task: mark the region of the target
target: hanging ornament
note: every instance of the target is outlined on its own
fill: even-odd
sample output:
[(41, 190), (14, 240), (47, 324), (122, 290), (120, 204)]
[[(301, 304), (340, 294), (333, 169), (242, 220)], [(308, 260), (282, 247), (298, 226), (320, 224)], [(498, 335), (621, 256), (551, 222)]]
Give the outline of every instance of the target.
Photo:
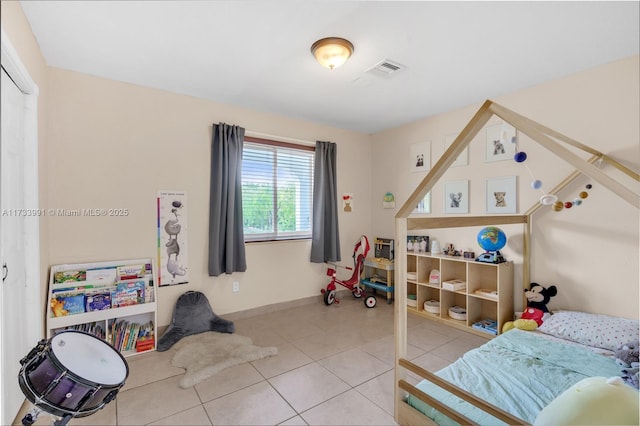
[[(528, 170), (531, 177), (533, 179), (530, 184), (531, 188), (537, 190), (541, 190), (545, 194), (540, 197), (539, 202), (543, 205), (551, 205), (554, 211), (560, 211), (564, 209), (569, 209), (575, 206), (580, 206), (583, 200), (585, 199), (590, 195), (586, 192), (594, 187), (590, 183), (585, 186), (586, 190), (579, 193), (577, 198), (572, 201), (566, 201), (566, 202), (559, 200), (557, 196), (552, 194), (546, 194), (542, 189), (543, 184), (541, 180), (535, 178), (535, 177), (526, 164), (523, 166)], [(523, 151), (518, 151), (517, 141), (517, 137), (513, 136), (510, 141), (516, 144), (516, 152), (513, 158), (515, 162), (524, 163), (527, 159), (527, 154)], [(508, 136), (504, 126), (503, 127), (501, 137), (501, 142), (505, 142)]]
[(516, 162), (520, 163), (524, 162), (527, 158), (527, 154), (524, 152), (520, 151), (515, 154), (514, 159)]
[[(579, 194), (579, 198), (577, 198), (572, 201), (563, 202), (561, 201), (555, 201), (553, 204), (553, 211), (560, 211), (564, 208), (568, 209), (574, 206), (580, 206), (583, 200), (587, 198), (589, 195), (587, 191), (581, 191)], [(584, 187), (588, 190), (592, 189), (592, 184), (588, 184)], [(542, 204), (542, 197), (541, 202)]]
[(557, 200), (558, 199), (557, 196), (550, 194), (544, 194), (540, 199), (540, 203), (544, 205), (550, 205), (554, 204)]

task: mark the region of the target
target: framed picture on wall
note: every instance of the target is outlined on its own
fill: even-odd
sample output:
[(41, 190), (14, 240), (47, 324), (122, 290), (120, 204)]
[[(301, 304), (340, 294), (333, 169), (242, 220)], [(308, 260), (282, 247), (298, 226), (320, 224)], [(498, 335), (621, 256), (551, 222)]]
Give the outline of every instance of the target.
[(426, 197), (422, 198), (413, 211), (412, 214), (429, 214), (430, 212), (431, 198), (431, 192), (429, 192), (424, 196)]
[[(413, 211), (410, 215), (431, 214), (431, 191), (429, 191), (418, 203)], [(409, 180), (411, 183), (409, 189), (409, 196), (418, 187), (426, 175), (412, 175)]]
[(158, 286), (164, 286), (180, 284), (185, 284), (189, 282), (188, 269), (188, 249), (187, 196), (185, 191), (158, 191), (157, 204), (157, 229), (158, 271)]
[(486, 213), (517, 213), (517, 180), (516, 176), (509, 176), (507, 177), (502, 177), (490, 178), (486, 180)]
[(515, 141), (516, 135), (516, 128), (506, 123), (494, 125), (486, 127), (485, 161), (486, 162), (500, 161), (507, 160), (511, 160), (514, 158), (516, 147)]
[[(469, 165), (469, 160), (468, 145), (456, 159), (451, 165), (451, 167), (464, 166)], [(445, 150), (447, 150), (455, 140), (458, 135), (456, 134), (453, 134), (445, 136)]]
[(460, 180), (458, 181), (452, 181), (444, 183), (444, 212), (446, 213), (461, 214), (468, 213), (469, 209), (469, 180)]
[(415, 172), (426, 172), (430, 170), (430, 166), (431, 162), (430, 154), (431, 142), (421, 142), (410, 145), (409, 161), (410, 171)]

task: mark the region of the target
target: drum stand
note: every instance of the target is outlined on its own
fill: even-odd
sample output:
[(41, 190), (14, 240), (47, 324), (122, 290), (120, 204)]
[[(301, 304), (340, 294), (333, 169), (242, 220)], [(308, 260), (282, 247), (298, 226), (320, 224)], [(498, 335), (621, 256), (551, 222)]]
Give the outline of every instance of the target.
[[(40, 415), (45, 412), (45, 411), (35, 406), (32, 406), (28, 413), (24, 416), (21, 422), (23, 426), (30, 426), (34, 424), (37, 420)], [(74, 417), (70, 414), (66, 414), (65, 416), (60, 419), (53, 420), (53, 426), (64, 426)]]

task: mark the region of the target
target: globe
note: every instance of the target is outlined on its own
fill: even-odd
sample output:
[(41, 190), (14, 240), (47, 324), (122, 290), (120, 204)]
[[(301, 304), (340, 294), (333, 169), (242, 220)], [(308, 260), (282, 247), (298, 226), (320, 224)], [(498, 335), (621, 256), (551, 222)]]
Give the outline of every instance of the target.
[(477, 237), (477, 241), (480, 247), (486, 251), (497, 251), (501, 249), (506, 245), (507, 239), (506, 235), (499, 227), (489, 226), (491, 227), (486, 227), (479, 231)]

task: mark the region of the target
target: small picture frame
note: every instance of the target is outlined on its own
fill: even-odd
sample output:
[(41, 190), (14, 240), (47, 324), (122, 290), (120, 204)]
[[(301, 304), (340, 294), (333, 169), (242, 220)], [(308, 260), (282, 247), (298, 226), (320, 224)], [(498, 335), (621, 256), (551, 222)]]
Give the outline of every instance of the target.
[(391, 192), (386, 192), (383, 198), (383, 208), (386, 209), (391, 209), (395, 208), (395, 197), (393, 193)]
[(486, 127), (485, 162), (492, 162), (497, 161), (512, 160), (515, 154), (516, 146), (514, 142), (516, 137), (516, 128), (506, 123), (499, 124)]
[(415, 143), (410, 146), (409, 160), (410, 172), (426, 172), (430, 170), (431, 166), (430, 150), (431, 146), (431, 142), (422, 142), (418, 143)]
[[(413, 211), (410, 215), (414, 215), (431, 214), (431, 191), (429, 191), (418, 203)], [(426, 175), (414, 175), (409, 178), (411, 184), (409, 190), (409, 194), (412, 194), (414, 190), (418, 187)]]
[(510, 176), (506, 177), (502, 177), (490, 178), (486, 180), (486, 213), (512, 214), (517, 212), (517, 180), (516, 176)]
[(353, 194), (349, 193), (343, 193), (342, 197), (343, 205), (343, 211), (347, 213), (349, 213), (353, 211)]
[(444, 213), (453, 214), (464, 214), (469, 212), (469, 180), (460, 180), (458, 181), (452, 181), (444, 183)]
[(428, 192), (425, 196), (417, 205), (412, 214), (428, 214), (432, 211), (430, 211), (431, 199), (431, 192)]
[[(465, 166), (469, 164), (468, 145), (450, 166), (451, 167)], [(445, 151), (448, 149), (458, 136), (457, 134), (453, 134), (445, 136)]]

